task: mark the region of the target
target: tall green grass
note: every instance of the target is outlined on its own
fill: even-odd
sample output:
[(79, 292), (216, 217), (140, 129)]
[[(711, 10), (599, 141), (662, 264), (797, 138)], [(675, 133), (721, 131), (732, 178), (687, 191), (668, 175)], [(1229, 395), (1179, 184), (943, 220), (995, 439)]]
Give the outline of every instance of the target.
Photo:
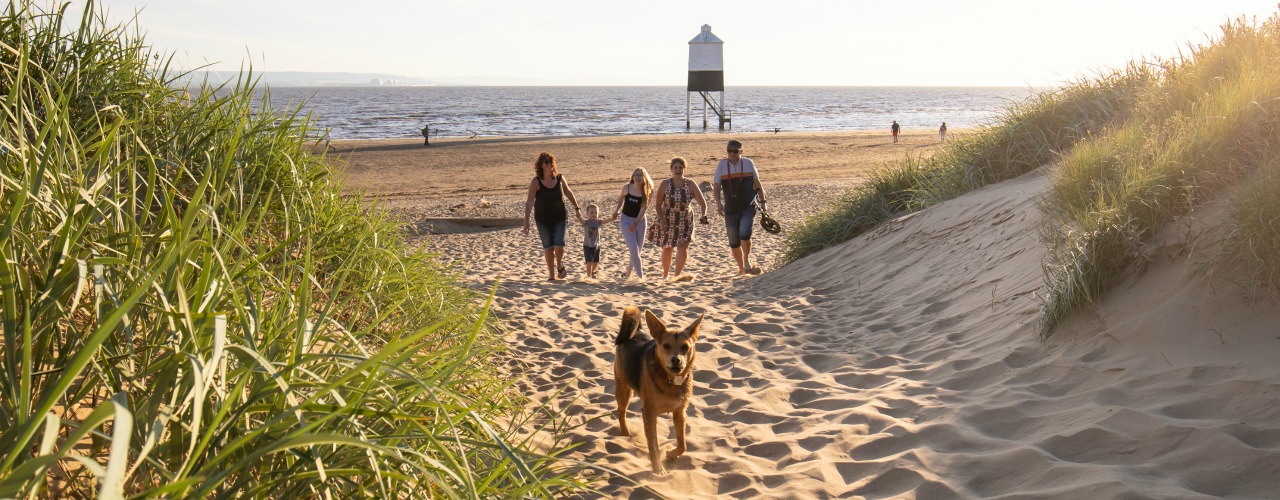
[(297, 111), (253, 107), (252, 75), (229, 87), (179, 89), (165, 77), (170, 69), (126, 28), (107, 24), (91, 1), (78, 25), (68, 25), (67, 5), (49, 12), (27, 1), (10, 1), (0, 17), (0, 305), (0, 497), (379, 497), (553, 496), (582, 487), (558, 458), (563, 446), (535, 454), (517, 431), (529, 418), (491, 361), (500, 348), (484, 299), (458, 285), (454, 274), (421, 251), (409, 250), (398, 223), (344, 196), (322, 159), (309, 152), (317, 134)]
[(1226, 275), (1257, 295), (1269, 296), (1273, 299), (1280, 296), (1280, 154), (1269, 160), (1265, 166), (1257, 172), (1251, 173), (1229, 204), (1230, 222), (1220, 231), (1214, 233), (1207, 246), (1212, 249), (1204, 266), (1206, 274), (1219, 274)]
[[(1203, 204), (1250, 172), (1275, 168), (1280, 136), (1280, 33), (1276, 16), (1258, 25), (1241, 19), (1224, 25), (1221, 40), (1189, 48), (1189, 54), (1161, 64), (1159, 78), (1143, 91), (1132, 118), (1075, 149), (1060, 162), (1053, 184), (1042, 205), (1051, 222), (1044, 234), (1051, 254), (1045, 268), (1047, 289), (1040, 318), (1040, 334), (1047, 337), (1064, 319), (1100, 298), (1106, 290), (1146, 264), (1143, 248), (1163, 225)], [(1264, 244), (1276, 230), (1264, 224), (1240, 225), (1280, 214), (1263, 202), (1254, 209), (1237, 207), (1238, 236), (1251, 243)], [(1254, 257), (1261, 268), (1273, 268), (1280, 260), (1280, 252), (1255, 252)], [(1245, 190), (1255, 197), (1263, 185)]]

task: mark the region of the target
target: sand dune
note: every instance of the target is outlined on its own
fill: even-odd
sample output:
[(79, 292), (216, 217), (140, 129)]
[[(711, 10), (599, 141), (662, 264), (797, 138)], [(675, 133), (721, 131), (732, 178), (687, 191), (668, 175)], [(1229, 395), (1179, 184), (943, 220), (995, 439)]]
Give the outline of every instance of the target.
[[(1046, 343), (1035, 332), (1045, 250), (1036, 233), (1041, 220), (1035, 201), (1052, 175), (1047, 168), (899, 219), (849, 242), (756, 277), (733, 278), (720, 224), (699, 227), (688, 266), (697, 279), (684, 283), (618, 280), (625, 249), (615, 227), (607, 231), (601, 280), (583, 280), (573, 229), (568, 250), (571, 280), (546, 283), (536, 238), (514, 230), (426, 236), (423, 243), (465, 266), (468, 282), (486, 289), (499, 279), (496, 310), (512, 327), (509, 338), (530, 397), (571, 413), (581, 425), (569, 433), (580, 446), (573, 457), (616, 470), (603, 487), (606, 496), (695, 498), (970, 497), (1154, 498), (1274, 497), (1280, 489), (1280, 307), (1244, 299), (1231, 287), (1188, 277), (1186, 239), (1213, 220), (1184, 221), (1167, 230), (1149, 268), (1113, 291), (1102, 303), (1068, 322)], [(668, 324), (684, 325), (704, 312), (693, 402), (689, 409), (689, 451), (660, 476), (650, 474), (644, 435), (617, 437), (612, 385), (613, 344), (622, 305), (649, 307)], [(770, 209), (788, 228), (857, 180), (857, 173), (830, 182), (800, 181), (772, 186)], [(519, 194), (490, 194), (491, 211), (509, 214), (524, 204)], [(781, 239), (757, 231), (757, 251), (766, 258), (778, 254)], [(408, 218), (445, 210), (446, 202), (400, 206)], [(611, 202), (612, 188), (583, 189), (579, 198)], [(659, 439), (665, 450), (674, 445), (669, 418), (661, 418)], [(648, 272), (657, 271), (658, 250), (647, 249)], [(639, 430), (639, 401), (631, 402), (631, 428)]]

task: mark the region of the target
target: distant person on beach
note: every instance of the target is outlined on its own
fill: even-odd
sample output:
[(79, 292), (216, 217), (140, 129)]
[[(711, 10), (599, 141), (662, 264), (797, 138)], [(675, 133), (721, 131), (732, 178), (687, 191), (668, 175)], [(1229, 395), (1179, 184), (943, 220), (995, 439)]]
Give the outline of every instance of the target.
[(574, 207), (575, 213), (579, 212), (579, 206), (568, 184), (558, 172), (555, 156), (547, 152), (542, 152), (535, 163), (535, 175), (530, 184), (525, 208), (524, 227), (524, 235), (529, 233), (530, 215), (532, 211), (544, 252), (544, 257), (551, 281), (565, 278), (567, 274), (563, 261), (567, 215), (564, 199), (567, 197)]
[(900, 125), (894, 120), (891, 126), (891, 133), (894, 143), (898, 143), (898, 137), (900, 133)]
[[(687, 258), (687, 250), (694, 233), (694, 214), (692, 206), (695, 201), (700, 207), (700, 221), (704, 224), (708, 223), (706, 214), (707, 210), (706, 202), (696, 182), (684, 176), (687, 165), (685, 158), (677, 157), (672, 159), (670, 165), (671, 177), (662, 181), (659, 185), (654, 196), (655, 204), (656, 222), (654, 230), (649, 233), (650, 242), (662, 249), (662, 264), (663, 278), (680, 276)], [(673, 249), (675, 254), (675, 264), (672, 270), (672, 259)]]
[(429, 146), (429, 123), (422, 128), (421, 132), (424, 138), (424, 146)]
[(738, 268), (738, 275), (749, 274), (758, 274), (762, 271), (752, 263), (750, 257), (751, 239), (757, 202), (763, 209), (766, 205), (765, 194), (761, 184), (756, 166), (751, 159), (742, 156), (742, 142), (730, 139), (727, 144), (727, 158), (719, 161), (713, 175), (713, 196), (717, 204), (718, 211), (725, 219), (729, 247)]
[(945, 122), (942, 123), (939, 129), (939, 135), (940, 141), (945, 142), (946, 140), (947, 127)]
[(577, 219), (583, 228), (583, 236), (584, 266), (586, 270), (587, 277), (593, 279), (597, 278), (595, 272), (600, 261), (600, 231), (603, 225), (613, 222), (613, 218), (604, 221), (598, 217), (598, 206), (594, 203), (589, 203), (586, 208), (586, 218), (584, 219), (581, 214), (576, 214)]
[(627, 183), (623, 186), (612, 217), (620, 220), (619, 224), (630, 255), (628, 265), (622, 279), (629, 279), (633, 270), (640, 279), (644, 278), (643, 266), (640, 256), (645, 237), (646, 227), (646, 213), (649, 206), (653, 189), (653, 182), (648, 172), (643, 167), (637, 167), (633, 172)]

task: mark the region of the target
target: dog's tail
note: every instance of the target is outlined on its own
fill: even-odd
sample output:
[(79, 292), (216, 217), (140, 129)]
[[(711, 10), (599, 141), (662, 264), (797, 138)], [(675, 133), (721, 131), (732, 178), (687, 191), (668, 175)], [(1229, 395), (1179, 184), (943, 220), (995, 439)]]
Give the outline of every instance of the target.
[(641, 312), (636, 306), (627, 306), (623, 311), (620, 330), (618, 335), (615, 341), (615, 345), (623, 345), (630, 341), (635, 333), (641, 328)]

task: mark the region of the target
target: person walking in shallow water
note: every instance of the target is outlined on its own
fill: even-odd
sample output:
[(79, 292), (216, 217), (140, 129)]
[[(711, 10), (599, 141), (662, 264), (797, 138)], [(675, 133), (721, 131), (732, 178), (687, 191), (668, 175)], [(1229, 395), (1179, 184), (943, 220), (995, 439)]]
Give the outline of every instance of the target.
[(547, 152), (542, 152), (535, 163), (535, 175), (530, 184), (526, 202), (523, 234), (529, 234), (531, 211), (538, 230), (549, 275), (549, 280), (553, 281), (565, 278), (567, 273), (563, 260), (565, 237), (568, 215), (564, 201), (565, 197), (572, 203), (576, 214), (579, 210), (579, 205), (563, 176), (559, 174), (554, 156)]
[(894, 120), (891, 126), (891, 133), (894, 144), (898, 142), (898, 138), (900, 131), (900, 125)]

